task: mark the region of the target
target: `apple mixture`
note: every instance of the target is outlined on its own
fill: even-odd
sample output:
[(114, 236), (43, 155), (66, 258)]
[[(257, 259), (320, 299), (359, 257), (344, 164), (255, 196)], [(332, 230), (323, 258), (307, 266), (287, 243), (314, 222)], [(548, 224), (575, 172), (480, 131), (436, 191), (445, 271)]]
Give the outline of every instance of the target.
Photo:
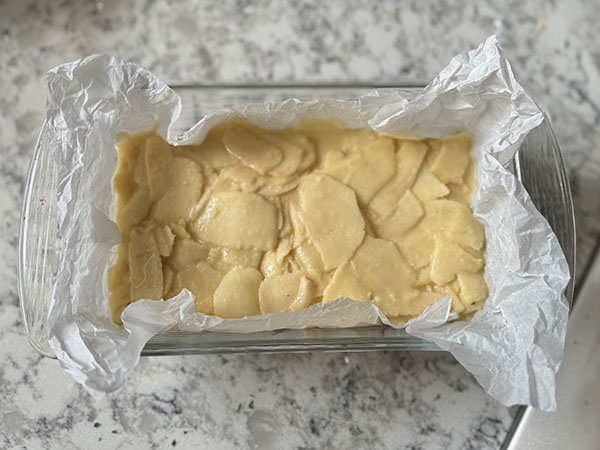
[(303, 119), (295, 128), (268, 131), (236, 117), (213, 128), (199, 146), (171, 146), (153, 132), (119, 136), (117, 146), (119, 162), (114, 181), (117, 201), (116, 222), (121, 235), (116, 261), (109, 273), (109, 304), (113, 320), (119, 324), (122, 311), (130, 303), (140, 299), (168, 299), (187, 289), (194, 294), (197, 312), (229, 318), (300, 310), (318, 302), (327, 302), (343, 297), (372, 301), (396, 324), (421, 314), (427, 306), (442, 296), (452, 296), (453, 311), (466, 315), (481, 308), (488, 292), (483, 276), (484, 230), (469, 208), (475, 185), (474, 165), (470, 154), (472, 136), (464, 133), (449, 135), (440, 139), (395, 138), (367, 130), (346, 130), (330, 120)]

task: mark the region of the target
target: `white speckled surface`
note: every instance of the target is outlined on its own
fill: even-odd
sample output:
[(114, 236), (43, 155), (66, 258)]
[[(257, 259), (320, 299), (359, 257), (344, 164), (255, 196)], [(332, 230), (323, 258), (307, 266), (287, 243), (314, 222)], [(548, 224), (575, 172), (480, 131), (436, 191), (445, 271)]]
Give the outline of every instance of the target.
[(171, 357), (144, 359), (125, 388), (96, 404), (51, 360), (40, 357), (31, 349), (23, 333), (18, 304), (16, 270), (19, 219), (25, 178), (44, 108), (44, 74), (50, 67), (96, 52), (115, 54), (151, 69), (166, 81), (243, 82), (300, 82), (355, 81), (390, 83), (429, 80), (454, 54), (477, 45), (488, 35), (497, 32), (521, 82), (550, 114), (569, 169), (578, 217), (578, 262), (580, 270), (589, 258), (600, 231), (600, 39), (596, 30), (600, 12), (593, 0), (512, 2), (406, 1), (358, 2), (298, 2), (293, 6), (267, 1), (174, 2), (143, 0), (98, 2), (6, 0), (0, 4), (0, 234), (0, 402), (0, 448), (228, 448), (332, 448), (497, 449), (511, 423), (510, 411), (486, 397), (477, 384), (452, 358), (444, 354), (384, 353)]

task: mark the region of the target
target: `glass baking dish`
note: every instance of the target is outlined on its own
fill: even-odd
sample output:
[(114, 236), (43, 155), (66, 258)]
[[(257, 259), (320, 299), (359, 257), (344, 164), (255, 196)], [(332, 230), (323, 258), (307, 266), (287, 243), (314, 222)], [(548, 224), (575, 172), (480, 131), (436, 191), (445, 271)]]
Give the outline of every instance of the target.
[[(56, 163), (52, 153), (41, 153), (39, 143), (44, 137), (45, 125), (42, 129), (32, 160), (26, 188), (21, 227), (19, 249), (19, 294), (26, 332), (33, 347), (44, 356), (55, 357), (48, 343), (47, 315), (58, 265), (63, 251), (57, 225), (56, 192)], [(283, 330), (245, 334), (216, 332), (166, 332), (156, 336), (149, 341), (142, 352), (144, 356), (155, 355), (254, 352), (345, 351), (385, 350), (440, 350), (435, 344), (409, 335), (403, 331), (383, 326), (361, 327), (363, 328)], [(567, 258), (573, 280), (575, 257), (575, 238), (574, 217), (571, 193), (560, 150), (548, 120), (529, 134), (517, 155), (511, 169), (524, 184), (541, 213), (546, 217), (558, 237)], [(183, 109), (175, 131), (183, 132), (208, 112), (227, 106), (268, 101), (277, 101), (293, 97), (300, 99), (328, 98), (353, 99), (370, 90), (392, 88), (388, 86), (351, 84), (321, 85), (172, 85), (173, 89), (182, 97)], [(420, 86), (392, 87), (413, 94)], [(567, 299), (572, 303), (573, 287), (572, 282), (567, 289)]]

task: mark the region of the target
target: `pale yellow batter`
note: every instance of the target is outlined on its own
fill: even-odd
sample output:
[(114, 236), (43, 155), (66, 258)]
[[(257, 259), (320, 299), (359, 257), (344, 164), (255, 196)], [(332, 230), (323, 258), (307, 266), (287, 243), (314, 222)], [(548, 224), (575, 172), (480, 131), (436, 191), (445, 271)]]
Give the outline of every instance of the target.
[(236, 118), (213, 128), (200, 146), (173, 147), (152, 132), (120, 136), (117, 147), (119, 160), (114, 182), (117, 198), (116, 220), (121, 236), (117, 259), (109, 274), (109, 304), (114, 322), (120, 323), (120, 314), (128, 304), (139, 299), (168, 299), (186, 288), (196, 296), (196, 311), (228, 318), (300, 310), (320, 301), (331, 301), (341, 297), (373, 301), (393, 322), (402, 322), (418, 315), (436, 299), (447, 294), (453, 298), (453, 310), (465, 315), (481, 308), (488, 291), (483, 276), (484, 229), (475, 219), (469, 206), (475, 185), (474, 167), (470, 154), (472, 139), (468, 134), (449, 135), (441, 139), (397, 139), (366, 130), (348, 130), (326, 120), (302, 120), (297, 127), (283, 130), (266, 130)]

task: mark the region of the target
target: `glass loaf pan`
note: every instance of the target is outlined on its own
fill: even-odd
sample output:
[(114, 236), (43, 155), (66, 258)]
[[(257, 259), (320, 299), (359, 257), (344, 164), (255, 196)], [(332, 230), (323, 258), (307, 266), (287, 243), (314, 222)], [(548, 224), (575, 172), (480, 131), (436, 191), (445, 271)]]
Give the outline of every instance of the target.
[[(33, 347), (44, 356), (55, 357), (48, 343), (47, 315), (58, 265), (63, 248), (58, 234), (56, 200), (56, 163), (51, 153), (41, 154), (39, 140), (44, 138), (45, 126), (43, 126), (30, 166), (23, 209), (19, 248), (19, 294), (26, 332)], [(436, 345), (385, 326), (372, 326), (359, 328), (284, 330), (243, 334), (216, 332), (166, 332), (152, 338), (144, 348), (142, 356), (159, 355), (250, 352), (347, 351), (384, 350), (440, 350)], [(548, 120), (530, 133), (516, 157), (512, 169), (525, 186), (537, 207), (549, 222), (557, 236), (566, 255), (573, 278), (575, 257), (575, 235), (573, 206), (570, 188), (560, 150)], [(181, 95), (183, 106), (182, 114), (177, 124), (177, 132), (185, 131), (207, 113), (226, 106), (269, 101), (277, 101), (293, 97), (305, 100), (317, 98), (353, 99), (375, 88), (382, 89), (385, 85), (331, 85), (172, 85), (173, 89)], [(573, 285), (571, 281), (566, 293), (569, 303), (573, 302)], [(413, 92), (421, 86), (403, 86), (394, 88)]]

